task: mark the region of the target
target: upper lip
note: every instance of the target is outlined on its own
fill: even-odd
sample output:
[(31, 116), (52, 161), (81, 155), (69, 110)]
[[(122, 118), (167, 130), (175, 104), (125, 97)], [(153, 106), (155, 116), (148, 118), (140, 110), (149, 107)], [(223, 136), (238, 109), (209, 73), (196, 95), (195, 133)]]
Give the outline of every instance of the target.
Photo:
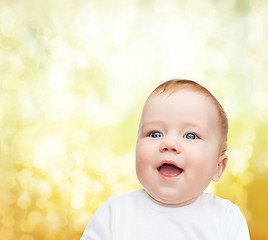
[(165, 164), (171, 164), (177, 167), (178, 168), (184, 170), (176, 164), (173, 160), (163, 160), (159, 165), (157, 168), (159, 170), (161, 166), (163, 166)]

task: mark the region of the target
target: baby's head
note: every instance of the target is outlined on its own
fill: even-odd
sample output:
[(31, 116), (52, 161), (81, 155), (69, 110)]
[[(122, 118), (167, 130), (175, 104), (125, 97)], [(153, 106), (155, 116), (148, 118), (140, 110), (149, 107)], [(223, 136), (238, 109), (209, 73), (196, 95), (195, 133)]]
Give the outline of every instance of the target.
[(224, 153), (227, 149), (227, 145), (228, 125), (228, 120), (225, 112), (221, 105), (215, 97), (205, 88), (199, 84), (193, 81), (184, 79), (174, 79), (166, 82), (160, 85), (152, 92), (148, 98), (148, 99), (154, 96), (161, 94), (166, 94), (170, 96), (174, 93), (184, 89), (187, 90), (202, 94), (203, 95), (211, 101), (212, 105), (214, 105), (218, 114), (218, 126), (221, 132), (220, 150)]
[(225, 154), (226, 148), (228, 125), (227, 117), (222, 107), (212, 94), (206, 89), (200, 85), (190, 80), (171, 80), (162, 84), (153, 91), (145, 103), (139, 129), (138, 137), (136, 147), (136, 169), (139, 180), (150, 197), (156, 202), (162, 205), (171, 206), (183, 206), (191, 203), (198, 198), (209, 184), (211, 180), (218, 181), (220, 178), (226, 166), (228, 158)]

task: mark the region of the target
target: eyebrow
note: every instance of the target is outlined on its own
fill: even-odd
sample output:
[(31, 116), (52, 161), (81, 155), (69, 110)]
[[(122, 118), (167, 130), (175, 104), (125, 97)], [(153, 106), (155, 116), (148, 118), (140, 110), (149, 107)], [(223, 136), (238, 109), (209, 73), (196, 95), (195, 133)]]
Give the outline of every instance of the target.
[[(207, 136), (209, 133), (209, 128), (205, 127), (202, 127), (194, 123), (187, 123), (186, 122), (185, 127), (195, 128), (198, 130), (196, 131), (200, 133), (198, 134), (202, 134), (203, 136)], [(194, 131), (196, 130), (194, 129), (193, 129)]]
[(164, 121), (160, 120), (150, 120), (152, 121), (148, 121), (144, 123), (143, 122), (141, 126), (143, 126), (141, 128), (143, 129), (144, 128), (148, 125), (157, 124), (164, 124)]
[[(156, 124), (154, 125), (161, 124), (165, 124), (165, 121), (159, 120), (150, 120), (152, 121), (148, 121), (144, 123), (141, 125), (141, 129), (143, 129), (147, 127), (147, 125), (151, 125)], [(203, 128), (198, 125), (194, 123), (187, 123), (187, 122), (182, 124), (186, 127), (193, 127), (199, 129), (201, 131), (206, 131), (207, 133), (208, 129), (203, 127)]]

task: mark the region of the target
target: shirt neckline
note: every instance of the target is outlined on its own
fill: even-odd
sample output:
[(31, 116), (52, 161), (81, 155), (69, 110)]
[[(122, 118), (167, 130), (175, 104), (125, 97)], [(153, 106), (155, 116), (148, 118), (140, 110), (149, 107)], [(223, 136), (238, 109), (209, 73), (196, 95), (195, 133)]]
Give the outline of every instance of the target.
[(154, 209), (155, 210), (162, 212), (168, 212), (175, 213), (179, 211), (180, 212), (195, 208), (199, 205), (204, 194), (203, 192), (194, 202), (184, 206), (178, 207), (172, 207), (162, 206), (153, 201), (147, 194), (145, 190), (143, 189), (141, 189), (143, 197), (145, 201), (148, 206), (149, 207)]

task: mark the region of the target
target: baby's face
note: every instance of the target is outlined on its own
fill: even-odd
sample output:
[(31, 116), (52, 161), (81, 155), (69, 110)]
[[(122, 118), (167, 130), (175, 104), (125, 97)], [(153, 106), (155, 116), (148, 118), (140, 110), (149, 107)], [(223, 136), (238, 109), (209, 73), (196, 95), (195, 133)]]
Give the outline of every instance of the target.
[(203, 95), (199, 93), (184, 89), (169, 96), (165, 94), (150, 97), (145, 104), (141, 121), (136, 147), (136, 167), (137, 175), (139, 180), (150, 197), (161, 205), (174, 206), (183, 206), (192, 203), (205, 189), (209, 184), (211, 180), (218, 181), (225, 167), (222, 162), (227, 161), (227, 155), (219, 156), (219, 149), (221, 136), (219, 126), (218, 115), (215, 106)]

